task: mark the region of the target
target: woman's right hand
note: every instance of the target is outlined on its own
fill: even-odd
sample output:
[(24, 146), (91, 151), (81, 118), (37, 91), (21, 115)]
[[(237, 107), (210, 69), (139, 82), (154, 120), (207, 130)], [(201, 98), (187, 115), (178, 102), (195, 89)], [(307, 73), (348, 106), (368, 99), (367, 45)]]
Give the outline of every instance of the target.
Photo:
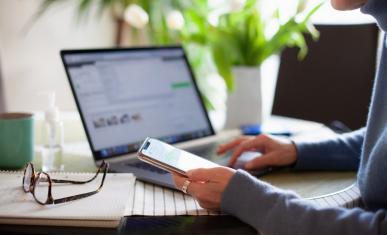
[(248, 151), (259, 151), (262, 155), (255, 158), (248, 162), (244, 166), (246, 170), (256, 170), (268, 167), (275, 166), (285, 166), (290, 165), (296, 162), (297, 158), (297, 151), (295, 146), (290, 140), (284, 139), (262, 134), (255, 137), (242, 136), (228, 143), (220, 145), (217, 154), (223, 154), (228, 151), (233, 150), (232, 156), (229, 162), (229, 166), (233, 166), (236, 162), (238, 158), (243, 152)]

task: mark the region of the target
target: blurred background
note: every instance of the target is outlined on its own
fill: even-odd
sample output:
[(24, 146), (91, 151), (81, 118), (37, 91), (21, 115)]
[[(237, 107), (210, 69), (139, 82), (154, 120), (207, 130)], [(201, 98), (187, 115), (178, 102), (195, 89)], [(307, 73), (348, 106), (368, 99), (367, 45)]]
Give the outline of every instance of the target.
[[(163, 45), (183, 43), (190, 54), (190, 50), (194, 51), (192, 44), (203, 44), (208, 50), (200, 55), (189, 55), (199, 81), (217, 74), (224, 78), (218, 83), (207, 86), (208, 82), (199, 82), (199, 86), (212, 103), (207, 107), (216, 108), (217, 98), (211, 97), (212, 90), (205, 87), (227, 87), (229, 92), (233, 89), (227, 74), (227, 66), (224, 72), (211, 58), (211, 53), (216, 53), (212, 39), (200, 36), (196, 30), (200, 22), (193, 20), (196, 13), (209, 23), (209, 27), (220, 28), (223, 13), (227, 11), (232, 12), (243, 11), (251, 1), (222, 0), (210, 1), (192, 1), (191, 5), (183, 1), (118, 1), (113, 5), (108, 5), (110, 1), (85, 1), (79, 0), (57, 1), (22, 0), (1, 0), (0, 5), (0, 69), (2, 76), (0, 89), (8, 111), (35, 111), (44, 110), (47, 104), (39, 94), (43, 91), (56, 91), (58, 107), (64, 111), (72, 111), (76, 109), (59, 54), (60, 49), (95, 48), (107, 48), (119, 46), (144, 45)], [(278, 28), (293, 17), (304, 17), (318, 5), (320, 1), (270, 1), (260, 0), (258, 12), (266, 25), (265, 35), (273, 35)], [(251, 61), (252, 66), (261, 66), (263, 94), (263, 101), (269, 104), (267, 109), (271, 109), (279, 66), (280, 52), (288, 46), (303, 47), (302, 40), (287, 39), (286, 43), (258, 61)], [(373, 22), (368, 16), (363, 15), (358, 11), (337, 12), (331, 8), (328, 1), (316, 10), (308, 21), (308, 27), (290, 35), (313, 34), (314, 29), (310, 29), (309, 25), (361, 24)], [(203, 69), (198, 61), (206, 61), (209, 57), (213, 65)], [(235, 65), (247, 65), (249, 61), (244, 64), (237, 60), (229, 62)], [(139, 6), (147, 15), (144, 19), (143, 12), (132, 6)], [(301, 52), (298, 48), (295, 56), (300, 56)], [(265, 17), (271, 19), (265, 21)], [(155, 24), (161, 22), (161, 26)]]

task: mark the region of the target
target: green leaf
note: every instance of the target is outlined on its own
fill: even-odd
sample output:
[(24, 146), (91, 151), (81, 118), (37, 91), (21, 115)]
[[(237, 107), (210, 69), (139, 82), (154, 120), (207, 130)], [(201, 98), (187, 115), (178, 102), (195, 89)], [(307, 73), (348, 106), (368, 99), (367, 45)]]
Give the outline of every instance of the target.
[(233, 91), (234, 89), (234, 78), (232, 72), (232, 68), (231, 70), (232, 65), (229, 60), (229, 56), (226, 50), (225, 50), (221, 47), (217, 46), (213, 46), (212, 50), (213, 56), (213, 58), (219, 73), (224, 79), (227, 87), (229, 91)]
[(202, 100), (203, 100), (205, 105), (208, 111), (209, 110), (215, 110), (215, 106), (214, 105), (212, 101), (211, 103), (211, 101), (208, 97), (201, 93)]
[(307, 14), (302, 23), (305, 24), (310, 20), (311, 16), (315, 14), (322, 6), (324, 3), (325, 5), (325, 2), (321, 2), (318, 4)]
[(100, 3), (98, 7), (98, 16), (101, 16), (104, 12), (106, 10), (113, 7), (114, 4), (117, 4), (118, 6), (122, 4), (122, 1), (118, 1), (118, 2), (115, 0), (100, 0)]
[(91, 10), (91, 6), (93, 1), (91, 0), (80, 0), (79, 3), (78, 7), (77, 20), (80, 21), (88, 17)]

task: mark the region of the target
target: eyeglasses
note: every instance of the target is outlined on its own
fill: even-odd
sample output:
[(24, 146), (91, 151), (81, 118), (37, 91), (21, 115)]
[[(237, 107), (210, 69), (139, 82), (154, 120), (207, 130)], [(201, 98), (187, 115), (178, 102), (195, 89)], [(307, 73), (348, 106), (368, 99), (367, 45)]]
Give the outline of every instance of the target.
[[(103, 186), (106, 176), (107, 171), (108, 173), (109, 164), (103, 161), (97, 171), (95, 175), (91, 179), (84, 181), (78, 181), (57, 179), (53, 179), (45, 172), (39, 172), (35, 173), (33, 163), (28, 163), (24, 171), (22, 186), (25, 193), (31, 192), (38, 203), (42, 205), (57, 204), (71, 201), (87, 197), (95, 194), (99, 192)], [(60, 183), (83, 184), (88, 183), (96, 179), (98, 175), (102, 170), (103, 172), (102, 181), (98, 189), (94, 191), (89, 192), (67, 197), (56, 199), (52, 198), (52, 183)]]

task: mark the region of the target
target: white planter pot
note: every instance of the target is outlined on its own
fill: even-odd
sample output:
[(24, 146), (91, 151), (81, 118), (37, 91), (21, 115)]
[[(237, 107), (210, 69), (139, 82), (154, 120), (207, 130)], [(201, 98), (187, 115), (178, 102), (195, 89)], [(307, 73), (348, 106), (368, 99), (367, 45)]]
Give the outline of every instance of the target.
[(242, 125), (249, 124), (262, 124), (262, 103), (261, 80), (261, 72), (259, 67), (234, 67), (233, 70), (235, 86), (234, 92), (229, 93), (226, 104), (227, 107), (225, 129), (231, 129), (238, 128)]
[(199, 80), (199, 85), (200, 89), (211, 102), (213, 109), (209, 111), (209, 117), (213, 127), (216, 132), (220, 131), (224, 128), (226, 115), (226, 108), (227, 90), (226, 85), (223, 78), (219, 74), (215, 73), (206, 76), (204, 80)]
[(209, 113), (209, 118), (213, 127), (215, 132), (217, 133), (221, 131), (224, 127), (226, 119), (226, 113), (225, 109), (218, 109), (214, 110), (210, 110)]

